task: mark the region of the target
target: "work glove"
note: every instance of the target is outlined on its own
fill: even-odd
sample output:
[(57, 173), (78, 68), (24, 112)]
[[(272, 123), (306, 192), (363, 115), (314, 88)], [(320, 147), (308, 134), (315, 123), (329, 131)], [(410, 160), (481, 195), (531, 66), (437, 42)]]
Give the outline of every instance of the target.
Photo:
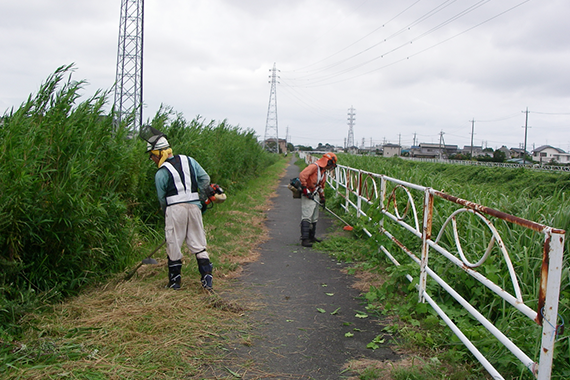
[(325, 197), (326, 196), (322, 195), (320, 197), (320, 203), (323, 208), (325, 208)]
[(303, 187), (302, 190), (303, 193), (307, 198), (312, 200), (313, 198), (313, 193), (309, 191), (310, 190), (306, 187)]

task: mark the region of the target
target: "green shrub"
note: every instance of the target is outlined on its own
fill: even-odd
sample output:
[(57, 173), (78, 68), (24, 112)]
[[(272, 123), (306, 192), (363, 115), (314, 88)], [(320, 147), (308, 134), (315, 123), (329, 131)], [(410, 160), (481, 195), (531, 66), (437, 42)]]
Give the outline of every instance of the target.
[[(0, 121), (0, 241), (0, 343), (10, 340), (10, 334), (17, 334), (24, 313), (47, 301), (75, 294), (85, 285), (104, 280), (109, 275), (120, 272), (140, 258), (139, 242), (160, 240), (163, 218), (160, 212), (154, 185), (155, 166), (146, 155), (146, 144), (123, 125), (116, 125), (113, 112), (104, 112), (109, 92), (99, 91), (86, 101), (78, 102), (84, 82), (63, 78), (73, 70), (71, 65), (58, 68), (40, 88), (36, 96), (31, 96), (18, 109), (7, 111)], [(230, 126), (226, 122), (205, 124), (201, 118), (188, 122), (170, 109), (160, 109), (150, 123), (167, 134), (175, 152), (190, 155), (197, 159), (215, 182), (219, 183), (228, 193), (239, 188), (244, 181), (258, 175), (262, 169), (276, 161), (277, 157), (264, 151), (252, 131)]]

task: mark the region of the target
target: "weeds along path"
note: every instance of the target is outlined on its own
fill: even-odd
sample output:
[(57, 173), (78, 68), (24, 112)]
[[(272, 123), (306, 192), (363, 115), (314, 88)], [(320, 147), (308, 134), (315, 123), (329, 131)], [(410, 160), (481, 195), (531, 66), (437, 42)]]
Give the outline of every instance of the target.
[[(300, 200), (292, 198), (291, 193), (287, 188), (288, 181), (299, 175), (299, 168), (291, 161), (285, 174), (281, 179), (272, 207), (267, 212), (266, 225), (269, 231), (269, 239), (260, 246), (260, 255), (257, 261), (245, 265), (243, 272), (232, 289), (223, 291), (220, 296), (227, 299), (237, 299), (240, 304), (252, 305), (246, 313), (252, 324), (251, 339), (234, 344), (223, 369), (227, 376), (228, 371), (245, 379), (277, 378), (282, 379), (337, 379), (350, 377), (351, 371), (346, 369), (346, 364), (351, 360), (363, 358), (379, 360), (394, 360), (398, 357), (387, 344), (373, 351), (367, 348), (367, 344), (380, 334), (383, 326), (372, 317), (363, 318), (364, 305), (358, 300), (359, 292), (351, 286), (354, 280), (342, 270), (345, 265), (314, 248), (305, 248), (300, 245)], [(316, 235), (322, 237), (327, 233), (341, 228), (333, 226), (330, 218), (322, 212)]]
[[(31, 313), (22, 321), (24, 330), (18, 340), (9, 344), (0, 338), (0, 378), (33, 380), (46, 379), (160, 379), (343, 379), (353, 374), (343, 369), (349, 360), (362, 358), (372, 360), (396, 359), (388, 345), (389, 339), (376, 350), (367, 349), (366, 345), (382, 332), (381, 323), (371, 318), (356, 318), (357, 311), (365, 311), (358, 300), (359, 292), (351, 286), (353, 278), (343, 273), (343, 266), (317, 250), (302, 248), (299, 243), (300, 201), (293, 199), (286, 185), (289, 179), (298, 175), (298, 168), (290, 162), (273, 197), (268, 201), (286, 163), (280, 162), (259, 178), (250, 182), (244, 192), (233, 194), (226, 203), (206, 214), (209, 246), (216, 255), (215, 286), (219, 294), (209, 294), (201, 288), (194, 258), (185, 254), (182, 291), (166, 290), (167, 270), (164, 247), (154, 255), (160, 265), (142, 265), (130, 280), (124, 281), (124, 273), (107, 283), (87, 289), (78, 296)], [(320, 236), (331, 230), (341, 231), (340, 227), (332, 227), (332, 221), (322, 218), (318, 225)], [(141, 250), (147, 255), (152, 246)]]

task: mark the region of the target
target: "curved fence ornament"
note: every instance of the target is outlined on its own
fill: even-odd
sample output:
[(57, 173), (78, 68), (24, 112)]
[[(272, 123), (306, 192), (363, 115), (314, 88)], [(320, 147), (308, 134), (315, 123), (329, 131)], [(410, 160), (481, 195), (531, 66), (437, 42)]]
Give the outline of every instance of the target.
[(375, 177), (368, 173), (363, 173), (363, 178), (361, 181), (360, 194), (369, 204), (378, 198), (378, 191), (376, 182)]
[[(341, 165), (337, 165), (335, 176), (327, 178), (329, 184), (344, 201), (341, 206), (345, 211), (378, 227), (379, 232), (395, 243), (394, 249), (401, 249), (405, 257), (416, 263), (419, 270), (419, 279), (416, 286), (419, 302), (427, 302), (478, 360), (494, 379), (504, 379), (501, 375), (429, 294), (427, 283), (436, 284), (447, 293), (506, 348), (539, 380), (551, 380), (555, 341), (558, 331), (558, 308), (562, 272), (565, 231), (528, 220), (459, 198), (447, 193), (387, 176)], [(515, 344), (478, 309), (472, 305), (437, 273), (429, 264), (430, 256), (439, 254), (475, 279), (481, 286), (485, 286), (542, 329), (540, 348), (536, 361)], [(538, 301), (534, 294), (526, 301), (537, 305), (536, 309), (529, 308), (522, 295), (514, 266), (505, 243), (490, 218), (504, 221), (542, 235), (543, 239), (542, 265), (539, 282)], [(473, 214), (492, 234), (482, 257), (474, 263), (466, 258), (456, 218), (465, 213)], [(491, 257), (495, 248), (499, 249), (505, 261), (515, 295), (505, 290), (477, 270), (482, 265)], [(457, 207), (439, 228), (438, 236), (433, 240), (431, 232), (434, 221), (434, 198)], [(417, 252), (418, 248), (410, 249), (391, 232), (410, 234), (413, 238), (421, 240), (421, 252)], [(453, 253), (439, 244), (445, 229), (453, 228), (453, 238), (457, 252)], [(372, 219), (366, 213), (371, 204), (372, 194), (377, 196), (379, 214)], [(404, 212), (399, 211), (396, 194), (401, 191), (405, 191), (407, 202)], [(393, 253), (379, 243), (380, 249), (395, 266), (401, 265)], [(424, 200), (419, 216), (413, 198)], [(407, 273), (406, 278), (412, 283), (417, 273)], [(406, 223), (412, 209), (414, 226)], [(377, 237), (363, 228), (363, 232), (373, 239)], [(377, 179), (381, 183), (378, 190)]]
[(349, 180), (347, 184), (348, 186), (348, 190), (354, 192), (358, 191), (359, 181), (359, 177), (358, 172), (353, 171), (349, 171), (348, 174), (348, 178)]
[[(454, 239), (457, 250), (463, 264), (470, 268), (477, 268), (483, 264), (489, 257), (496, 242), (504, 257), (514, 289), (516, 300), (521, 303), (523, 303), (522, 295), (516, 274), (510, 257), (499, 233), (491, 221), (479, 212), (475, 210), (464, 208), (454, 211), (447, 219), (442, 226), (438, 235), (434, 242), (438, 243), (447, 225), (451, 222), (452, 223)], [(487, 247), (486, 251), (480, 260), (474, 264), (467, 260), (463, 251), (457, 227), (457, 221), (456, 216), (462, 213), (470, 213), (475, 215), (484, 222), (491, 232), (492, 236)]]
[[(413, 198), (410, 192), (405, 186), (401, 185), (397, 185), (392, 191), (390, 195), (387, 200), (386, 208), (391, 205), (394, 206), (394, 212), (398, 220), (401, 221), (405, 220), (408, 213), (410, 207), (411, 207), (413, 215), (415, 226), (416, 231), (420, 232), (419, 222), (417, 212)], [(399, 210), (397, 205), (396, 194), (396, 190), (401, 189), (407, 194), (407, 200), (406, 207), (402, 216), (399, 214)]]
[(343, 167), (338, 167), (338, 165), (336, 169), (335, 167), (335, 181), (332, 183), (336, 184), (335, 189), (336, 190), (338, 190), (338, 184), (341, 183), (346, 183), (347, 181), (347, 168)]

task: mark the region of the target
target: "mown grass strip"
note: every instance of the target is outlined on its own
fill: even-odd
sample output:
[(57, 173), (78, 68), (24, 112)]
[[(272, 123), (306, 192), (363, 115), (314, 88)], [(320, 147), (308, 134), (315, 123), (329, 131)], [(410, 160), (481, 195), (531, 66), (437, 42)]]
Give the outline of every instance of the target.
[[(221, 361), (227, 353), (228, 336), (247, 334), (246, 320), (242, 318), (242, 306), (207, 293), (201, 289), (195, 259), (185, 254), (183, 271), (183, 290), (176, 292), (163, 288), (167, 281), (167, 274), (165, 254), (163, 250), (156, 255), (160, 264), (141, 267), (131, 280), (124, 282), (122, 273), (109, 283), (89, 289), (73, 299), (54, 306), (49, 310), (27, 315), (24, 325), (30, 326), (20, 341), (10, 345), (0, 345), (0, 375), (6, 379), (147, 379), (191, 378), (198, 375), (213, 363)], [(215, 265), (215, 289), (222, 291), (231, 285), (231, 278), (238, 273), (241, 264), (256, 259), (256, 246), (266, 238), (264, 222), (265, 214), (288, 159), (282, 159), (265, 170), (261, 176), (246, 183), (242, 190), (228, 194), (228, 200), (205, 213), (204, 220), (209, 241), (209, 250)], [(152, 244), (147, 244), (148, 251), (152, 250)]]

